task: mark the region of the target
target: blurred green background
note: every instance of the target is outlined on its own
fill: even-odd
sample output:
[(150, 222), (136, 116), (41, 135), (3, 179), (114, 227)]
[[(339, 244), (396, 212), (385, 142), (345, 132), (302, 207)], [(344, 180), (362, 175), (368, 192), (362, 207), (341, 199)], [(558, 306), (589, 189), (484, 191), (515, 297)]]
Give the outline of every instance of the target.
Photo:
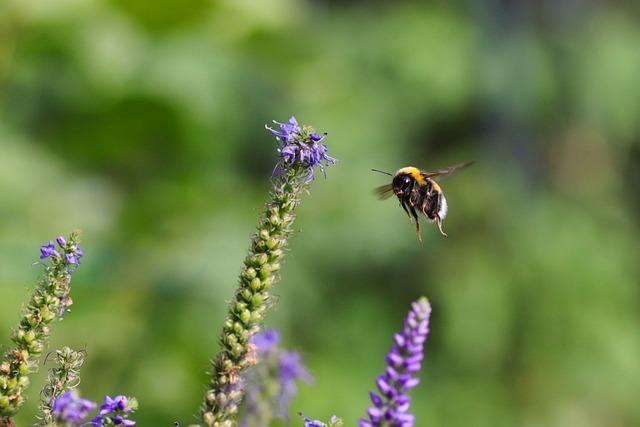
[[(232, 296), (242, 259), (268, 191), (276, 144), (262, 125), (294, 115), (328, 134), (329, 153), (341, 160), (304, 198), (268, 324), (283, 331), (285, 345), (301, 350), (316, 382), (302, 388), (291, 410), (326, 420), (335, 412), (351, 426), (365, 411), (375, 376), (382, 371), (392, 332), (399, 328), (410, 301), (428, 295), (434, 308), (422, 383), (412, 396), (418, 426), (640, 426), (640, 300), (638, 274), (640, 195), (640, 6), (633, 0), (364, 2), (269, 0), (3, 0), (0, 6), (0, 327), (7, 347), (9, 332), (41, 269), (32, 265), (41, 243), (76, 228), (83, 229), (84, 262), (74, 279), (74, 309), (54, 328), (51, 349), (67, 344), (88, 351), (81, 389), (88, 398), (123, 392), (140, 398), (139, 426), (194, 422), (227, 301)], [(412, 226), (395, 201), (378, 202), (371, 190), (388, 179), (368, 170), (373, 167), (393, 171), (404, 165), (436, 168), (474, 158), (479, 164), (442, 182), (450, 204), (446, 240), (432, 226), (424, 228), (424, 246), (419, 246)], [(19, 426), (29, 425), (45, 373), (41, 370), (30, 389), (29, 403), (18, 419)]]

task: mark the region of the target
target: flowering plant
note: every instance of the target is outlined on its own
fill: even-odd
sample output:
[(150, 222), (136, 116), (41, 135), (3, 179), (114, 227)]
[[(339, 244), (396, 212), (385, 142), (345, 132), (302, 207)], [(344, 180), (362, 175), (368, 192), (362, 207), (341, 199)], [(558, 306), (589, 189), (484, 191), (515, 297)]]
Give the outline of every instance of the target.
[[(274, 305), (270, 291), (276, 282), (291, 232), (297, 206), (315, 177), (315, 169), (319, 168), (326, 177), (326, 167), (337, 162), (328, 152), (328, 147), (323, 142), (327, 134), (317, 133), (311, 126), (301, 125), (293, 115), (287, 122), (275, 122), (277, 129), (267, 126), (267, 130), (276, 137), (278, 160), (273, 171), (271, 193), (259, 220), (257, 231), (251, 241), (219, 338), (220, 350), (213, 360), (208, 387), (205, 393), (199, 416), (201, 423), (210, 427), (265, 427), (276, 419), (288, 421), (289, 407), (296, 393), (298, 381), (310, 383), (313, 379), (303, 364), (300, 353), (280, 348), (280, 335), (273, 329), (262, 330), (264, 318), (269, 308)], [(24, 401), (24, 390), (29, 384), (29, 375), (36, 371), (50, 333), (50, 324), (55, 320), (62, 320), (71, 303), (71, 277), (81, 264), (84, 254), (80, 246), (78, 233), (73, 233), (67, 238), (59, 236), (41, 246), (38, 264), (44, 266), (44, 276), (37, 285), (12, 336), (15, 347), (6, 352), (0, 364), (0, 427), (15, 426), (12, 418)], [(359, 420), (360, 427), (414, 427), (415, 417), (409, 412), (410, 398), (407, 393), (418, 384), (418, 375), (423, 358), (423, 348), (429, 329), (430, 306), (425, 297), (412, 304), (401, 332), (394, 335), (392, 347), (386, 358), (387, 368), (376, 380), (377, 391), (370, 393), (372, 405), (367, 411), (367, 417)], [(41, 395), (38, 425), (68, 427), (93, 426), (132, 426), (137, 423), (129, 417), (138, 409), (137, 399), (123, 395), (105, 396), (101, 406), (79, 395), (80, 369), (86, 356), (85, 352), (65, 347), (54, 352), (55, 367), (51, 368)], [(340, 427), (344, 423), (335, 415), (326, 423), (301, 415), (304, 427)]]

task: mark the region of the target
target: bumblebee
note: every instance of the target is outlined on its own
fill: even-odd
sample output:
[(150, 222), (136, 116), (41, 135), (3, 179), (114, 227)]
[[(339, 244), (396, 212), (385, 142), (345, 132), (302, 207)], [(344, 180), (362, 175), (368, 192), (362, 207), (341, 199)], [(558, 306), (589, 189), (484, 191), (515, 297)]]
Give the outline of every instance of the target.
[(443, 236), (448, 237), (443, 228), (443, 221), (446, 216), (448, 208), (447, 202), (441, 187), (433, 178), (443, 178), (471, 165), (475, 161), (469, 161), (441, 169), (427, 172), (411, 166), (401, 168), (394, 174), (375, 169), (372, 171), (383, 173), (393, 177), (392, 183), (377, 188), (376, 192), (382, 201), (395, 194), (399, 200), (400, 205), (410, 218), (415, 222), (418, 239), (422, 242), (418, 212), (422, 213), (428, 221), (436, 223), (439, 231)]

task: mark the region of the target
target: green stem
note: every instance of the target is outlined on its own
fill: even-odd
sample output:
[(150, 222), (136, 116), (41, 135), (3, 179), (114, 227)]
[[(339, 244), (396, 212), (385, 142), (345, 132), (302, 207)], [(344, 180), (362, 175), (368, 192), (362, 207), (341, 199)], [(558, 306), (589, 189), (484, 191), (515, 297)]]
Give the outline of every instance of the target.
[(249, 252), (244, 262), (244, 267), (240, 275), (238, 288), (229, 307), (220, 340), (221, 349), (212, 363), (211, 377), (201, 410), (201, 420), (206, 426), (219, 427), (236, 427), (238, 409), (244, 393), (239, 383), (241, 373), (254, 362), (251, 356), (249, 342), (252, 336), (259, 330), (262, 320), (269, 305), (270, 296), (269, 291), (277, 279), (277, 275), (294, 219), (294, 211), (299, 202), (299, 197), (303, 187), (297, 180), (295, 172), (291, 172), (275, 180), (270, 202), (266, 206), (261, 217), (257, 233), (253, 238)]

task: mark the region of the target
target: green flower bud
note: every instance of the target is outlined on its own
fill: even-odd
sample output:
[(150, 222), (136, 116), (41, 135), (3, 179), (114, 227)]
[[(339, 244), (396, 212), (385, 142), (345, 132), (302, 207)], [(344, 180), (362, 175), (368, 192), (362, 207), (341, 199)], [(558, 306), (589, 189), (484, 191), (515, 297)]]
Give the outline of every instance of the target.
[(18, 373), (21, 375), (26, 375), (30, 372), (30, 368), (28, 364), (26, 363), (21, 363), (18, 367)]
[(207, 425), (212, 426), (215, 421), (215, 417), (213, 413), (211, 412), (204, 412), (202, 415), (203, 422)]
[(251, 280), (256, 277), (257, 273), (255, 269), (251, 267), (248, 267), (243, 273), (243, 277), (246, 277), (247, 280)]
[(258, 323), (262, 320), (262, 316), (263, 318), (262, 312), (257, 311), (253, 311), (251, 314), (251, 317), (250, 322), (253, 323)]
[(240, 315), (240, 319), (244, 324), (248, 324), (251, 318), (251, 311), (250, 311), (247, 309), (246, 309), (242, 311)]
[(44, 344), (38, 341), (33, 341), (27, 345), (29, 352), (35, 355), (40, 355), (44, 348)]
[(271, 267), (269, 264), (265, 264), (260, 268), (259, 275), (260, 279), (264, 280), (268, 278), (270, 276), (272, 269), (271, 271)]
[(23, 338), (24, 342), (28, 344), (32, 342), (35, 338), (35, 332), (32, 330), (30, 330), (25, 333)]
[(252, 301), (253, 294), (249, 289), (245, 289), (241, 292), (241, 296), (244, 301), (248, 303)]
[(235, 335), (230, 334), (226, 336), (226, 339), (225, 344), (232, 347), (237, 344), (237, 339)]
[(43, 306), (40, 312), (41, 317), (44, 322), (48, 323), (55, 319), (55, 315), (47, 306)]
[(259, 278), (258, 279), (257, 277), (253, 279), (250, 284), (250, 289), (255, 292), (260, 290), (262, 286), (262, 284)]
[(265, 297), (258, 293), (257, 293), (253, 295), (251, 302), (251, 306), (253, 307), (257, 307), (261, 305), (265, 300)]
[(274, 214), (270, 216), (269, 221), (270, 224), (277, 227), (278, 226), (281, 224), (281, 221), (278, 215)]
[(255, 256), (255, 259), (258, 266), (261, 266), (268, 262), (269, 257), (267, 254), (263, 253), (262, 253)]
[(235, 305), (235, 311), (236, 313), (240, 313), (246, 309), (247, 308), (247, 304), (243, 302), (237, 302)]
[(270, 260), (273, 261), (280, 259), (283, 255), (283, 251), (280, 249), (276, 249), (272, 251), (270, 255)]
[(274, 249), (278, 248), (280, 244), (280, 240), (273, 237), (272, 237), (268, 239), (266, 243), (267, 248), (271, 250)]
[(239, 344), (237, 344), (231, 348), (231, 353), (235, 359), (237, 359), (245, 353), (244, 347)]
[(227, 395), (223, 393), (218, 393), (216, 396), (216, 402), (221, 406), (225, 406), (228, 400), (227, 397)]
[(233, 332), (238, 336), (246, 332), (244, 327), (242, 323), (238, 322), (234, 322), (233, 327)]
[[(232, 415), (232, 416), (237, 414), (238, 412), (238, 406), (232, 403), (228, 405), (227, 404), (226, 410), (228, 414)], [(238, 398), (237, 396), (236, 399)]]
[(263, 285), (263, 291), (266, 291), (270, 290), (275, 279), (273, 275), (268, 278), (264, 280)]

